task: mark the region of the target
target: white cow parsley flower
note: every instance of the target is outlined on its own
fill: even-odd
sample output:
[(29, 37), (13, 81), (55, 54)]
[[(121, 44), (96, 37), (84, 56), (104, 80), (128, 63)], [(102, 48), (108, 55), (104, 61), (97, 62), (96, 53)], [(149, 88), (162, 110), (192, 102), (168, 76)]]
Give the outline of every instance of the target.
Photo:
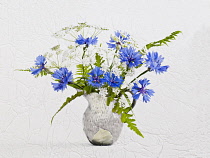
[(107, 89), (105, 88), (99, 88), (99, 94), (103, 96), (104, 98), (107, 94)]

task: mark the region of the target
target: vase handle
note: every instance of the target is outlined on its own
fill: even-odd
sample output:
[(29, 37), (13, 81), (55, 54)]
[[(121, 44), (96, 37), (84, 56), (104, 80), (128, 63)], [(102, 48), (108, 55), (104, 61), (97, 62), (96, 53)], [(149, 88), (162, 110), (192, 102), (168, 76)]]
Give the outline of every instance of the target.
[(131, 109), (133, 109), (136, 104), (136, 99), (133, 99), (131, 106)]

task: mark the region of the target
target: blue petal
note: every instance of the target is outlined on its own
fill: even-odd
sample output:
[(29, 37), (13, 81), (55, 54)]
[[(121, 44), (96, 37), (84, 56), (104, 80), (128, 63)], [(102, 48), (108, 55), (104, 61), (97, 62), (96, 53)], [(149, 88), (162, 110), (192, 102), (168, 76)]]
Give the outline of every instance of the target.
[(66, 87), (67, 89), (67, 85), (63, 83), (52, 83), (54, 90), (58, 92), (59, 90), (63, 91)]
[(138, 93), (131, 96), (136, 100), (139, 99), (140, 93)]
[(147, 95), (152, 96), (153, 96), (155, 92), (151, 89), (147, 89), (146, 91)]
[(159, 56), (157, 52), (151, 52), (153, 53), (148, 52), (147, 56), (146, 54), (147, 58), (145, 60), (146, 62), (145, 63), (148, 68), (150, 68), (150, 71), (155, 71), (155, 72), (160, 74), (161, 73), (166, 72), (169, 66), (161, 66), (162, 63), (164, 59), (160, 54)]
[(42, 70), (42, 68), (34, 69), (36, 68), (30, 68), (30, 71), (32, 71), (32, 74), (35, 75), (39, 74)]
[(156, 71), (157, 73), (161, 73), (166, 72), (169, 67), (170, 66), (160, 66)]
[(39, 66), (47, 64), (46, 63), (46, 58), (43, 56), (41, 55), (37, 57), (35, 61), (35, 65)]
[(142, 80), (139, 80), (139, 83), (143, 86), (141, 87), (145, 87), (150, 84), (149, 81), (150, 80), (147, 80), (146, 78)]
[(109, 49), (110, 48), (116, 48), (116, 44), (107, 43)]
[(143, 95), (143, 102), (146, 102), (146, 104), (149, 100), (150, 102), (150, 97), (147, 95)]
[(78, 35), (78, 37), (75, 41), (75, 43), (80, 44), (78, 45), (82, 45), (85, 44), (86, 40), (82, 35)]

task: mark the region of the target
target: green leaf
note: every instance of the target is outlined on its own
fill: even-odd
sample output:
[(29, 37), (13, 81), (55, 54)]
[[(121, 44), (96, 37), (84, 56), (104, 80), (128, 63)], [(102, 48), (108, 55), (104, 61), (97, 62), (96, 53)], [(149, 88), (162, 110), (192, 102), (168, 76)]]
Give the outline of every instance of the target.
[(121, 118), (121, 122), (125, 123), (127, 119), (127, 117), (125, 113), (122, 113)]
[(119, 108), (120, 104), (119, 101), (116, 101), (114, 105), (115, 105), (113, 109), (112, 108), (112, 112), (117, 112)]
[(114, 102), (114, 97), (110, 96), (108, 97), (107, 98), (107, 105), (108, 107), (113, 100)]
[(26, 71), (30, 72), (32, 70), (28, 69), (15, 69), (15, 71)]
[(124, 112), (127, 113), (131, 110), (132, 110), (132, 107), (128, 107), (124, 109)]
[(102, 59), (104, 58), (102, 57), (97, 53), (96, 52), (95, 58), (96, 62), (94, 64), (95, 66), (100, 67), (101, 67), (102, 63), (104, 63), (106, 61)]
[(73, 83), (72, 83), (68, 84), (68, 85), (76, 89), (84, 90), (82, 89), (84, 88), (80, 85)]
[(143, 135), (137, 127), (136, 124), (132, 123), (128, 123), (128, 127), (132, 130), (138, 135), (144, 138), (144, 136)]
[(91, 94), (89, 93), (95, 92), (95, 88), (90, 85), (86, 85), (88, 86), (85, 86), (83, 90), (87, 93), (85, 94)]
[(35, 78), (45, 76), (49, 74), (52, 74), (52, 72), (51, 72), (47, 69), (43, 69), (40, 73), (34, 76)]
[(134, 119), (129, 118), (133, 116), (132, 114), (127, 114), (123, 113), (121, 116), (121, 120), (123, 123), (127, 123), (127, 126), (132, 130), (138, 135), (144, 138), (144, 136), (143, 135), (137, 127), (135, 123), (132, 123), (136, 120)]
[(128, 112), (133, 108), (129, 107), (125, 108), (124, 107), (120, 107), (119, 99), (117, 99), (115, 103), (115, 105), (113, 109), (112, 108), (112, 112), (119, 113), (117, 114), (121, 115), (121, 122), (126, 123), (128, 127), (132, 130), (138, 135), (144, 138), (143, 134), (140, 131), (137, 127), (135, 123), (134, 124), (135, 120), (135, 119), (130, 118), (133, 117), (133, 114), (128, 114)]
[(88, 77), (89, 76), (88, 73), (90, 72), (91, 68), (90, 66), (84, 66), (83, 64), (79, 64), (75, 67), (77, 67), (77, 70), (76, 75), (81, 75), (83, 77)]
[(60, 45), (57, 45), (52, 48), (50, 49), (54, 51), (55, 51), (59, 49), (60, 49)]
[(125, 93), (123, 93), (123, 94), (127, 101), (130, 106), (131, 106), (131, 102), (127, 94)]
[[(175, 38), (179, 33), (180, 35), (181, 31), (177, 31), (173, 32), (168, 36), (161, 40), (153, 42), (150, 43), (145, 46), (148, 51), (150, 48), (164, 45), (168, 45), (166, 44), (172, 41), (170, 40), (175, 40)], [(141, 52), (145, 52), (143, 48), (141, 51)]]
[(81, 92), (78, 92), (70, 97), (67, 97), (66, 100), (59, 109), (53, 116), (51, 120), (51, 125), (52, 123), (54, 118), (57, 114), (58, 113), (69, 103), (73, 100), (80, 96), (81, 96), (85, 93), (83, 91), (79, 91)]

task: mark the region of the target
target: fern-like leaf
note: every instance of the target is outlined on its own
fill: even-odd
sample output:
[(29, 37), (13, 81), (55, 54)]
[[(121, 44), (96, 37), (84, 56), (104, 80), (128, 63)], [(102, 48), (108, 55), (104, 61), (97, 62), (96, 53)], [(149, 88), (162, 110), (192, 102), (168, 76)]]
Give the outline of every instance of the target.
[(131, 102), (127, 94), (125, 93), (123, 93), (123, 94), (127, 101), (129, 105), (130, 106), (131, 106)]
[(28, 69), (15, 69), (15, 71), (26, 71), (30, 72), (32, 70)]
[(104, 63), (106, 61), (102, 59), (104, 58), (102, 57), (97, 53), (96, 52), (95, 58), (96, 62), (94, 64), (95, 66), (100, 67), (101, 67), (102, 63)]
[(90, 66), (84, 66), (83, 64), (79, 64), (75, 67), (77, 67), (77, 70), (76, 75), (81, 75), (83, 77), (88, 77), (88, 73), (89, 73), (91, 69)]
[[(132, 119), (130, 118), (132, 116), (126, 118), (126, 120), (125, 123), (127, 123), (127, 125), (131, 130), (133, 130), (136, 134), (144, 138), (143, 134), (140, 132), (140, 130), (137, 128), (136, 124), (134, 123), (133, 122), (135, 121), (135, 119)], [(133, 115), (132, 115), (133, 116)]]
[(140, 131), (137, 127), (135, 123), (134, 124), (135, 120), (136, 119), (132, 119), (133, 115), (134, 114), (129, 114), (128, 112), (133, 108), (129, 107), (126, 107), (128, 108), (122, 107), (121, 108), (120, 104), (118, 99), (115, 103), (115, 105), (113, 109), (112, 108), (112, 112), (119, 113), (117, 114), (121, 115), (121, 122), (126, 123), (128, 127), (132, 130), (138, 135), (144, 138), (143, 134)]
[[(175, 40), (175, 38), (179, 33), (180, 35), (181, 31), (177, 31), (173, 32), (168, 36), (161, 40), (153, 42), (150, 43), (145, 46), (148, 51), (150, 48), (164, 45), (168, 45), (166, 44), (172, 41), (170, 40)], [(141, 52), (145, 52), (143, 49)]]
[(70, 96), (72, 97), (67, 97), (66, 100), (59, 109), (53, 116), (51, 120), (51, 125), (52, 123), (54, 118), (57, 114), (58, 113), (69, 103), (73, 100), (80, 96), (81, 96), (85, 93), (82, 91), (77, 92), (75, 95)]

